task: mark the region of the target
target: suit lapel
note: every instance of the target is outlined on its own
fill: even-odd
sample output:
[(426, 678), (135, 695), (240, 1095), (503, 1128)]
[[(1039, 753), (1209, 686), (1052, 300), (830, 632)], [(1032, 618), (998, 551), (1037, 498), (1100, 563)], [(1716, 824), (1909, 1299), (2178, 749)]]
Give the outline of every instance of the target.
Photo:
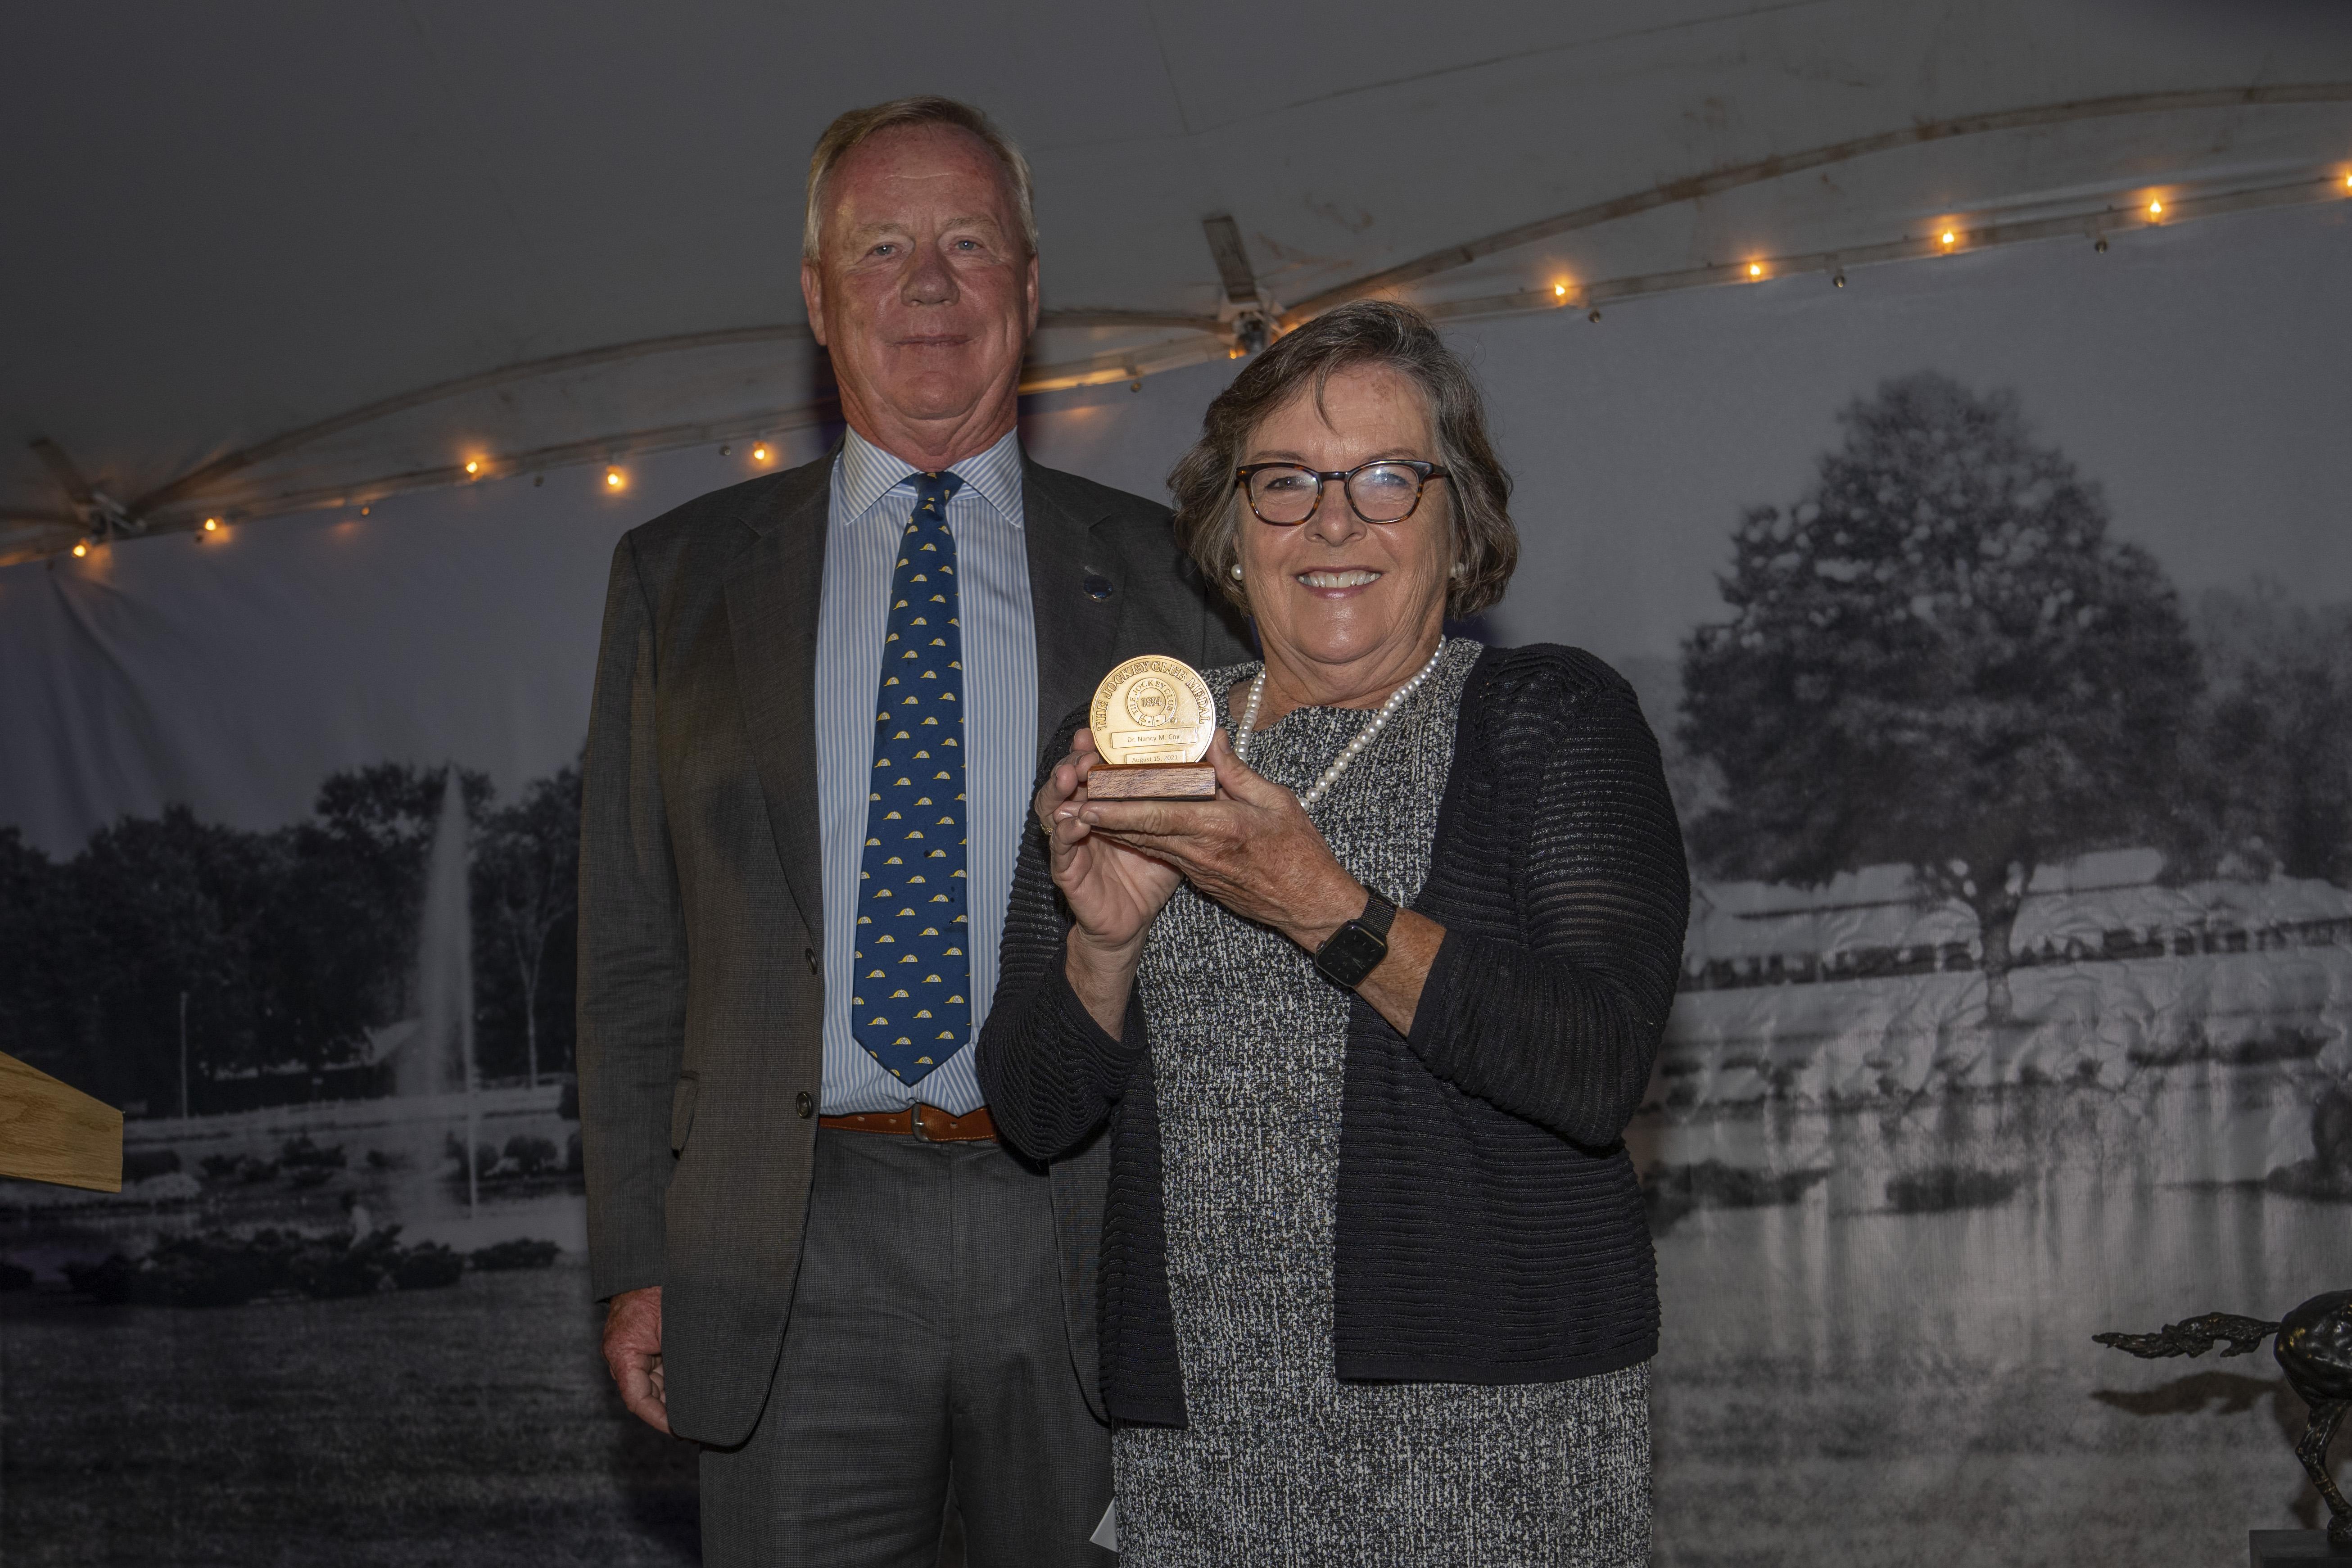
[(782, 868), (803, 921), (812, 932), (824, 931), (814, 702), (814, 669), (834, 453), (792, 474), (742, 520), (754, 536), (728, 566), (724, 594), (742, 714)]
[(1046, 741), (1064, 716), (1091, 697), (1097, 684), (1110, 666), (1129, 584), (1116, 581), (1114, 562), (1092, 560), (1093, 529), (1103, 518), (1078, 503), (1056, 473), (1024, 458), (1023, 507), (1037, 657), (1040, 742)]

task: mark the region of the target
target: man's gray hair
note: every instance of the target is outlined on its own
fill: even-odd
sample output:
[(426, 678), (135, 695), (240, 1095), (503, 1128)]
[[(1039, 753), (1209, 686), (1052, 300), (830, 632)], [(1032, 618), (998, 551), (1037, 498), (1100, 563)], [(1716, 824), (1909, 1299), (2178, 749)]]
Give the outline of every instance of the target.
[(1002, 163), (1013, 192), (1022, 240), (1029, 256), (1035, 256), (1038, 243), (1030, 166), (1017, 146), (980, 109), (940, 96), (913, 96), (842, 113), (822, 133), (812, 153), (807, 182), (803, 259), (811, 263), (819, 259), (824, 190), (830, 174), (843, 157), (867, 140), (882, 132), (906, 127), (945, 125), (967, 132), (983, 142)]

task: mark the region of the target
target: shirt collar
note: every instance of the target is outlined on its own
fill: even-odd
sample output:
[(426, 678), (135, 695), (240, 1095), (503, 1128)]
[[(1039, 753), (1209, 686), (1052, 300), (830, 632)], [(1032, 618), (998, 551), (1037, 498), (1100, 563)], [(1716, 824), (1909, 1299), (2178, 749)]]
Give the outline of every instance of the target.
[[(866, 516), (882, 499), (915, 475), (915, 468), (849, 429), (833, 475), (844, 525), (853, 525)], [(998, 516), (1019, 527), (1022, 521), (1022, 452), (1017, 430), (1010, 431), (986, 450), (953, 464), (952, 471), (992, 507)]]

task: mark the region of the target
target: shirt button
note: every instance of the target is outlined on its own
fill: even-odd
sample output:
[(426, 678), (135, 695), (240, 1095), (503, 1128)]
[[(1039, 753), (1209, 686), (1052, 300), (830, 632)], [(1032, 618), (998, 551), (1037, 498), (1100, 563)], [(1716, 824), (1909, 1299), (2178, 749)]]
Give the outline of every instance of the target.
[(1106, 576), (1097, 573), (1089, 573), (1084, 579), (1085, 590), (1090, 598), (1098, 601), (1106, 600), (1112, 595), (1113, 585)]
[(795, 1107), (798, 1116), (803, 1119), (810, 1118), (814, 1113), (815, 1104), (813, 1097), (808, 1091), (801, 1091), (795, 1098)]
[(810, 972), (813, 975), (818, 973), (818, 962), (816, 953), (813, 948), (806, 948), (803, 952)]

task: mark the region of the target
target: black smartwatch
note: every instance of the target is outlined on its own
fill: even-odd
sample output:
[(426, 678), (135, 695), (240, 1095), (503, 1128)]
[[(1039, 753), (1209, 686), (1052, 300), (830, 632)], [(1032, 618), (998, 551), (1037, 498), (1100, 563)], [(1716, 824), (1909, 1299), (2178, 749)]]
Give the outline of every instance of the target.
[(1368, 902), (1363, 912), (1337, 930), (1313, 954), (1318, 970), (1335, 984), (1351, 992), (1377, 968), (1388, 953), (1388, 934), (1398, 908), (1376, 890), (1368, 889)]

